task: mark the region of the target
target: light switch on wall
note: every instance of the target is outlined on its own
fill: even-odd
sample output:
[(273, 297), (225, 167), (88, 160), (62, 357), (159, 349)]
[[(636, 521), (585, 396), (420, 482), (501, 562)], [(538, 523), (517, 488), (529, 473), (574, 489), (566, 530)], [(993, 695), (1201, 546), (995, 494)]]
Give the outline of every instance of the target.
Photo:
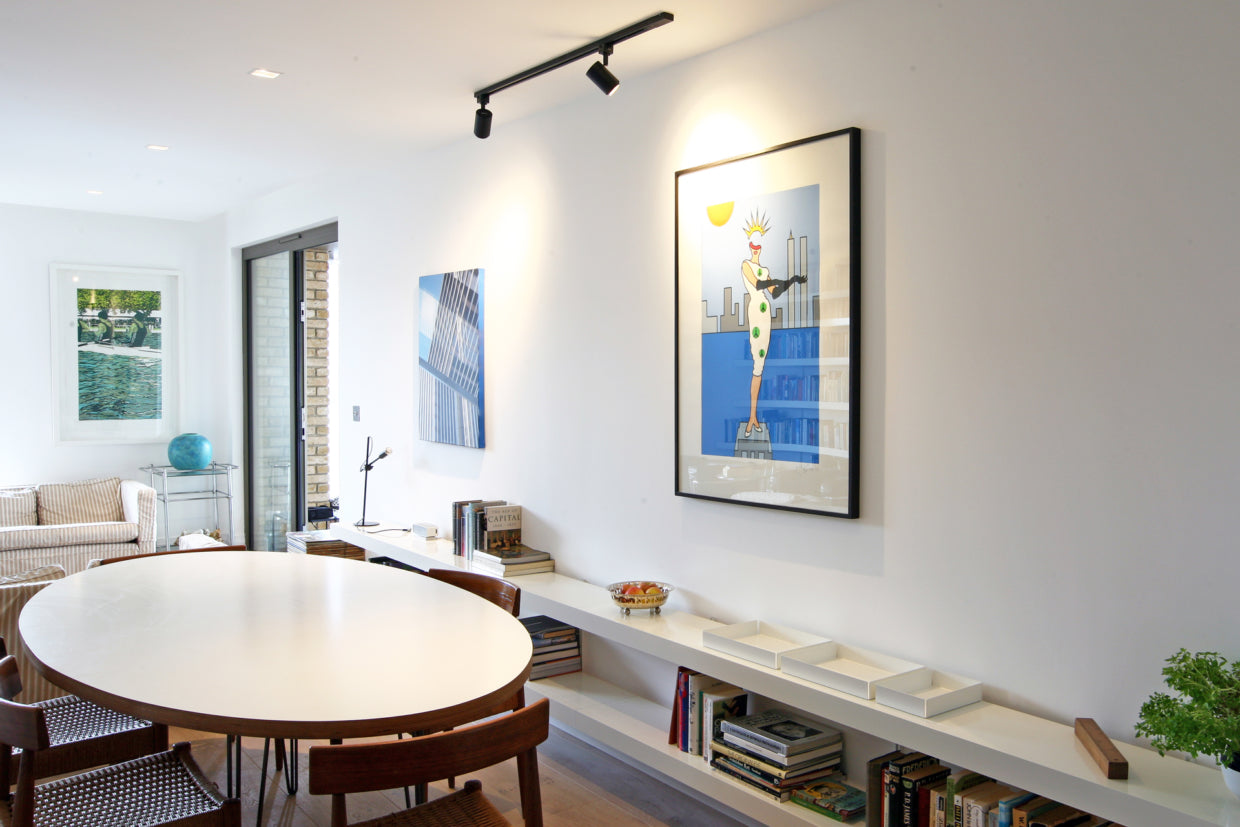
[(352, 417), (354, 422), (360, 422), (360, 406), (356, 405), (352, 409)]

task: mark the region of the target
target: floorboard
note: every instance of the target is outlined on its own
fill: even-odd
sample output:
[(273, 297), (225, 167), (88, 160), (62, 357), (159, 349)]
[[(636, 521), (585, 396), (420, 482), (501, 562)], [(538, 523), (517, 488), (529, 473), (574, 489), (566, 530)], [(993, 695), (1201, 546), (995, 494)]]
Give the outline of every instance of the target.
[[(656, 780), (579, 739), (553, 728), (549, 739), (538, 749), (545, 827), (741, 827), (741, 823), (716, 812), (687, 795)], [(263, 818), (256, 821), (257, 782), (262, 760), (263, 740), (243, 738), (242, 824), (269, 827), (330, 827), (329, 799), (307, 793), (307, 749), (316, 742), (299, 742), (299, 791), (290, 797), (286, 792), (283, 774), (274, 773), (274, 753), (267, 778)], [(515, 762), (511, 761), (470, 776), (480, 780), (488, 797), (516, 827), (523, 827), (517, 790)], [(221, 735), (171, 728), (170, 741), (191, 741), (192, 753), (204, 772), (224, 789), (226, 761), (225, 738)], [(349, 796), (349, 821), (358, 822), (404, 808), (403, 789)], [(432, 785), (429, 794), (433, 798), (450, 792), (445, 782)], [(8, 806), (0, 806), (0, 824), (9, 825)]]

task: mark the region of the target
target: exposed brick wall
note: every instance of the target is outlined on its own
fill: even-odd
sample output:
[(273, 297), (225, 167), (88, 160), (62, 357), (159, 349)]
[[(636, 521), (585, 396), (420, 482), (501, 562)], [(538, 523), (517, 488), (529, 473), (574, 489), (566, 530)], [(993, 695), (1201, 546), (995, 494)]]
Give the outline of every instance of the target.
[(328, 477), (329, 468), (328, 443), (329, 426), (328, 421), (329, 395), (328, 370), (328, 273), (330, 254), (324, 247), (305, 251), (305, 354), (306, 358), (305, 371), (307, 429), (306, 452), (307, 475), (306, 484), (307, 503), (311, 505), (325, 504), (330, 496)]

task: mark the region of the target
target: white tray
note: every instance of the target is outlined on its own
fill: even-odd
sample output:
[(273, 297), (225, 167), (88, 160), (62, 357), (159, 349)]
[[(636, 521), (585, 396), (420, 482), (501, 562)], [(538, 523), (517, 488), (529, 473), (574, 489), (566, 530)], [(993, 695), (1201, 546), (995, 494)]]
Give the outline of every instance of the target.
[(785, 656), (782, 660), (780, 668), (789, 674), (857, 696), (869, 699), (875, 698), (875, 684), (880, 680), (924, 668), (918, 664), (878, 653), (829, 641)]
[(982, 700), (982, 685), (979, 681), (926, 668), (882, 680), (877, 683), (875, 697), (878, 703), (915, 715), (927, 718)]
[(825, 638), (797, 630), (760, 621), (748, 621), (736, 624), (703, 630), (703, 646), (720, 651), (773, 668), (779, 668), (782, 655), (824, 642)]

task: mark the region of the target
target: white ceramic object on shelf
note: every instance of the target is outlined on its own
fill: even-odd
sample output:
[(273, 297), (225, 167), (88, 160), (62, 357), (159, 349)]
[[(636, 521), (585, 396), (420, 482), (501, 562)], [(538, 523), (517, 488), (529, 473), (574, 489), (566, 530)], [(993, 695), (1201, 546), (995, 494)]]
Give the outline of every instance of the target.
[(824, 637), (756, 620), (703, 630), (702, 637), (702, 646), (730, 654), (772, 668), (780, 668), (781, 658), (792, 652), (826, 642)]
[(930, 717), (982, 700), (982, 686), (979, 681), (926, 668), (879, 680), (875, 687), (875, 700), (879, 703), (924, 718)]
[(780, 668), (786, 673), (863, 698), (874, 699), (876, 681), (924, 668), (921, 665), (876, 652), (828, 641), (784, 656)]

